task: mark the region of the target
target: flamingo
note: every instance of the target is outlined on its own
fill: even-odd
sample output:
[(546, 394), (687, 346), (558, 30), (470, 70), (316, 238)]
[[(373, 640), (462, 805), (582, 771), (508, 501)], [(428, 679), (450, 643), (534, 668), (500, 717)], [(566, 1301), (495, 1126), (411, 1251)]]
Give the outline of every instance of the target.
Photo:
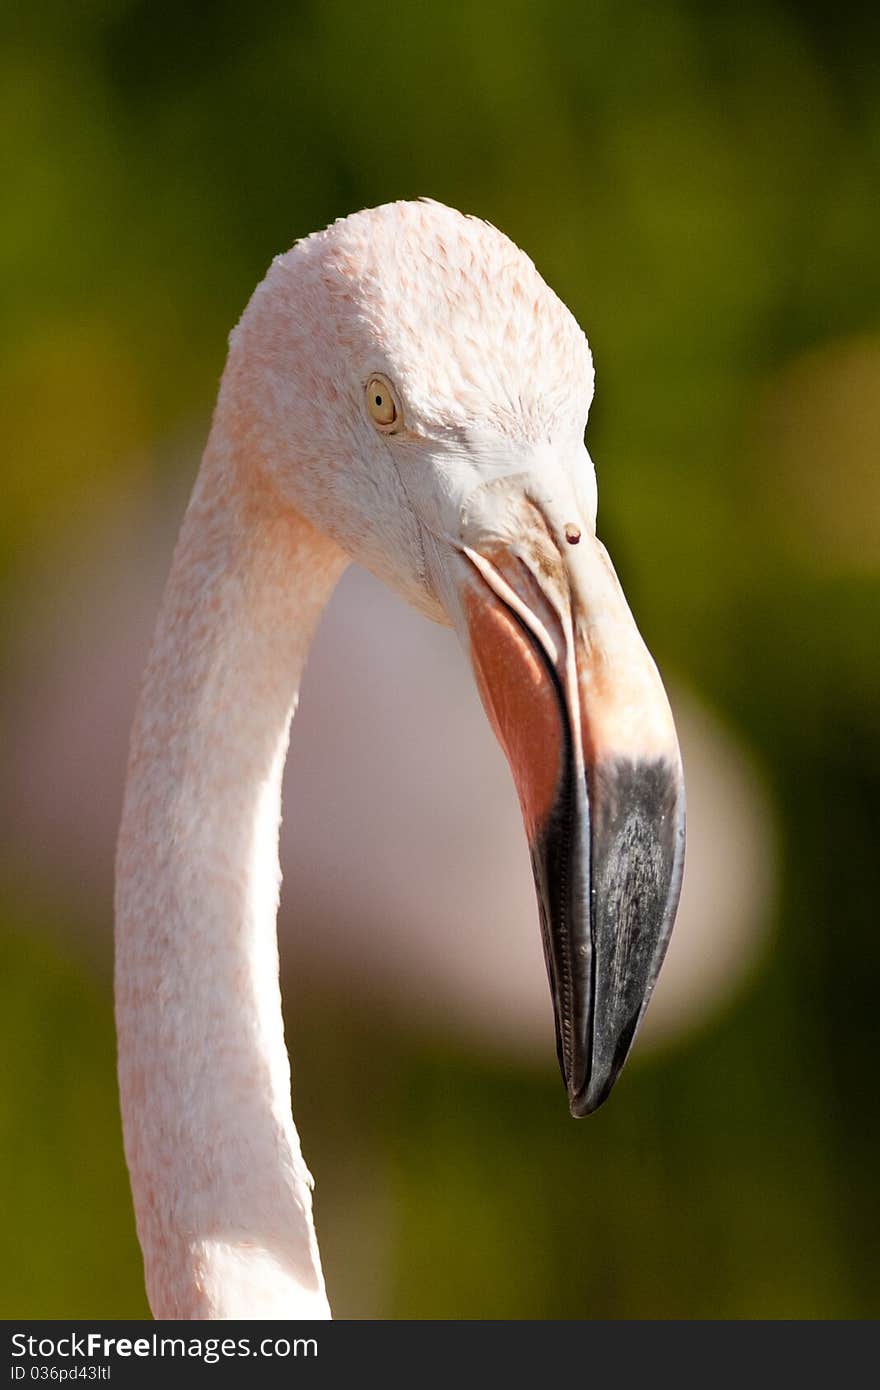
[(622, 1066), (656, 980), (675, 915), (683, 867), (684, 797), (680, 753), (668, 700), (596, 530), (597, 486), (584, 435), (593, 389), (593, 360), (582, 330), (524, 253), (488, 223), (421, 199), (352, 214), (276, 258), (233, 332), (206, 449), (179, 537), (134, 721), (117, 853), (115, 990), (121, 1115), (149, 1302), (156, 1318), (324, 1318), (330, 1315), (312, 1213), (312, 1187), (291, 1112), (291, 1078), (282, 1020), (276, 928), (281, 778), (307, 651), (320, 614), (345, 565), (356, 559), (429, 618), (454, 626), (470, 658), (483, 705), (514, 775), (532, 860), (561, 1071), (572, 1115), (584, 1116), (602, 1104)]

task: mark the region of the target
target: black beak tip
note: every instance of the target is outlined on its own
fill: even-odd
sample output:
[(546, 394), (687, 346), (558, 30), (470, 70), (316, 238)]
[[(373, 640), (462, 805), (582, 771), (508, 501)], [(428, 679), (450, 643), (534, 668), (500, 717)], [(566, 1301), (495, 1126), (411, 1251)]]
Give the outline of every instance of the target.
[(557, 1054), (572, 1116), (579, 1119), (595, 1112), (607, 1099), (624, 1064), (661, 968), (677, 906), (684, 863), (684, 796), (680, 768), (664, 759), (645, 762), (617, 758), (594, 765), (585, 783), (567, 781), (550, 818), (530, 846), (556, 1024)]
[(581, 1091), (576, 1094), (569, 1096), (569, 1105), (570, 1113), (573, 1118), (583, 1118), (593, 1113), (602, 1102), (594, 1103), (586, 1091)]
[(589, 1115), (593, 1115), (608, 1098), (613, 1087), (607, 1086), (600, 1093), (595, 1094), (587, 1088), (569, 1097), (569, 1109), (574, 1119), (579, 1120), (585, 1119)]
[(599, 1082), (594, 1078), (575, 1093), (569, 1092), (569, 1110), (573, 1118), (584, 1118), (596, 1112), (607, 1100), (613, 1088), (620, 1070), (619, 1066), (614, 1071)]
[[(588, 1065), (581, 1065), (579, 1073), (575, 1076), (562, 1074), (568, 1095), (570, 1113), (575, 1118), (582, 1118), (592, 1114), (600, 1108), (608, 1098), (623, 1068), (633, 1043), (642, 1010), (635, 1009), (622, 1024), (613, 1019), (611, 1027), (594, 1031)], [(649, 996), (653, 988), (653, 981), (647, 991)]]

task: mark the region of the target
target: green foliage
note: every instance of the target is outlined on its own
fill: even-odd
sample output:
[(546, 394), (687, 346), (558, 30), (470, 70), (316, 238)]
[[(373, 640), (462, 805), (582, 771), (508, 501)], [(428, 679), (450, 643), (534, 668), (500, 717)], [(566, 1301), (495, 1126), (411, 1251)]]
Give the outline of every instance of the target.
[(0, 1103), (0, 1175), (4, 1207), (2, 1260), (0, 1264), (0, 1314), (4, 1317), (85, 1318), (98, 1312), (119, 1317), (146, 1316), (140, 1256), (135, 1238), (115, 1093), (115, 1045), (108, 989), (97, 987), (84, 970), (58, 951), (43, 934), (43, 925), (19, 907), (14, 930), (7, 919), (0, 924), (0, 1018), (2, 1022), (4, 1071)]

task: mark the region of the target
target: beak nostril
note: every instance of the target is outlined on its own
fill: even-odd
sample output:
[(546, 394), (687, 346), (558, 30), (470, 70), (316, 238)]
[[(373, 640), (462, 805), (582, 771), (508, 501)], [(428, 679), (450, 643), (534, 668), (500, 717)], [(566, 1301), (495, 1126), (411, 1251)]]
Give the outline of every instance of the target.
[(576, 525), (569, 523), (565, 525), (564, 532), (567, 542), (572, 545), (577, 545), (581, 537), (581, 531)]

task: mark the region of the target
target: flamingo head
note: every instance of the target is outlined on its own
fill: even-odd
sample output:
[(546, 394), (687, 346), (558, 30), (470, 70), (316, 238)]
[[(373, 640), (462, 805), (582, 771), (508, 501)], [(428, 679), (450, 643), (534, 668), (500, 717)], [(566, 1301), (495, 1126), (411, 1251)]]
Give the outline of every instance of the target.
[(684, 788), (677, 738), (666, 694), (596, 531), (597, 486), (584, 435), (593, 389), (592, 354), (579, 326), (524, 253), (493, 227), (431, 202), (393, 204), (346, 218), (277, 259), (235, 331), (220, 403), (246, 399), (250, 452), (271, 477), (280, 497), (427, 615), (454, 625), (469, 655), (483, 704), (513, 771), (529, 841), (556, 1025), (557, 1051), (572, 1114), (586, 1115), (603, 1103), (621, 1069), (656, 981), (677, 909), (684, 854)]

